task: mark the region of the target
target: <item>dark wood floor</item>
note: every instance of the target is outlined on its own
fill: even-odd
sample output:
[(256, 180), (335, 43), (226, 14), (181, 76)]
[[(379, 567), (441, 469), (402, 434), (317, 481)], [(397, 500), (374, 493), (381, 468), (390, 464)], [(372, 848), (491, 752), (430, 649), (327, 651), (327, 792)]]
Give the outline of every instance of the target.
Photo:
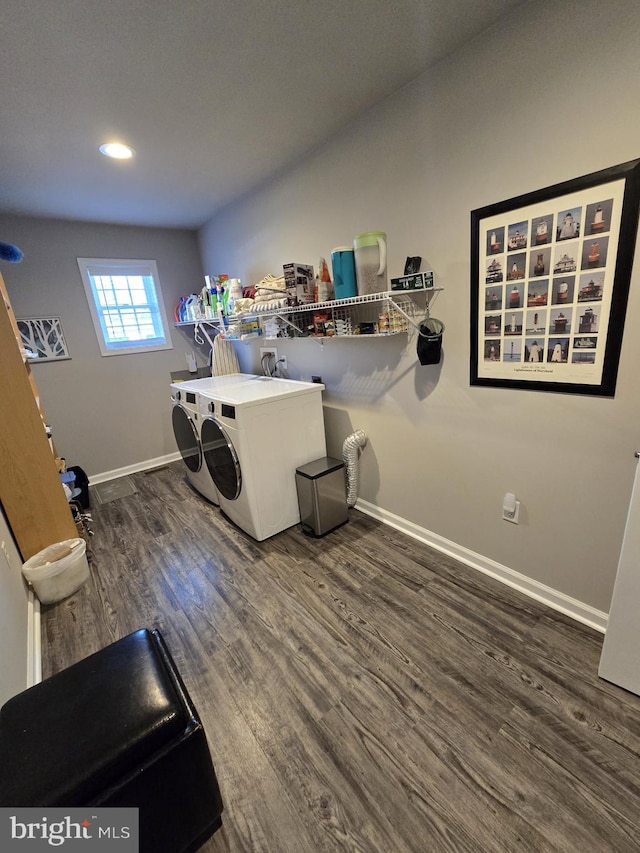
[(297, 527), (260, 544), (247, 537), (192, 491), (177, 464), (133, 476), (138, 494), (94, 507), (95, 531), (91, 582), (72, 597), (43, 610), (44, 675), (50, 674), (142, 626), (158, 626), (163, 632), (207, 730), (225, 804), (222, 830), (202, 848), (209, 853), (317, 853), (322, 850), (364, 853), (518, 851), (640, 851), (640, 699), (596, 677), (602, 636), (353, 510), (348, 525), (322, 539), (309, 539)]

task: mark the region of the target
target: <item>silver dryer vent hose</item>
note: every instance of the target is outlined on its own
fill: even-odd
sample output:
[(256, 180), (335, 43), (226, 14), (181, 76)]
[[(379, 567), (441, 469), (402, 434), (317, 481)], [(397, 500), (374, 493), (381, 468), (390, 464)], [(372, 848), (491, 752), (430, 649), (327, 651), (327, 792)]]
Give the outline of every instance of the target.
[(359, 475), (359, 452), (360, 448), (364, 447), (367, 441), (367, 435), (361, 430), (357, 430), (346, 438), (343, 443), (343, 457), (345, 466), (347, 493), (347, 504), (350, 508), (354, 506), (358, 497)]

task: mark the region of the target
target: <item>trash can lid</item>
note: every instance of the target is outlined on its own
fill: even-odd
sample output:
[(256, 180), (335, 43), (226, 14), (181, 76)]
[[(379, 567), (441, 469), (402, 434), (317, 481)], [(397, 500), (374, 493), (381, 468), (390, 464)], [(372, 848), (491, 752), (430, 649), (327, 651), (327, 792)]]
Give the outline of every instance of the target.
[(329, 457), (322, 457), (297, 468), (296, 473), (304, 477), (311, 479), (315, 479), (321, 476), (331, 473), (344, 467), (344, 462), (335, 458)]

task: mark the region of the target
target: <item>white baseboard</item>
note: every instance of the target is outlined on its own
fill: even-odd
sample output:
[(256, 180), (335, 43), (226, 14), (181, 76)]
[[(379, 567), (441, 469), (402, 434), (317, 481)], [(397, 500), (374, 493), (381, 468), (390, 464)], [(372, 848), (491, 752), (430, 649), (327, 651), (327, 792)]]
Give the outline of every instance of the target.
[(98, 474), (89, 475), (89, 480), (91, 485), (95, 485), (115, 479), (124, 476), (168, 464), (181, 458), (179, 451), (175, 452), (120, 468)]
[(42, 651), (41, 632), (40, 603), (32, 589), (28, 590), (27, 608), (28, 612), (27, 619), (27, 688), (39, 683), (42, 679)]
[(603, 633), (606, 631), (608, 615), (561, 592), (536, 581), (488, 558), (470, 550), (396, 515), (378, 507), (362, 499), (358, 499), (355, 505), (357, 509), (370, 516), (489, 576), (566, 615)]

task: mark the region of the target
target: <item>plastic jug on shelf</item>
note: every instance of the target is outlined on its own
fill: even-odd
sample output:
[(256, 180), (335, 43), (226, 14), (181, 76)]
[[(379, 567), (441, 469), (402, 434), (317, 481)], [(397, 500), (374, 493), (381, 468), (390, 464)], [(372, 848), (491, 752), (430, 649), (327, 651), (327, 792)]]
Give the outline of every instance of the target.
[(383, 232), (366, 232), (355, 237), (353, 243), (354, 247), (357, 278), (358, 295), (364, 295), (388, 291), (386, 270), (387, 254), (387, 235)]

